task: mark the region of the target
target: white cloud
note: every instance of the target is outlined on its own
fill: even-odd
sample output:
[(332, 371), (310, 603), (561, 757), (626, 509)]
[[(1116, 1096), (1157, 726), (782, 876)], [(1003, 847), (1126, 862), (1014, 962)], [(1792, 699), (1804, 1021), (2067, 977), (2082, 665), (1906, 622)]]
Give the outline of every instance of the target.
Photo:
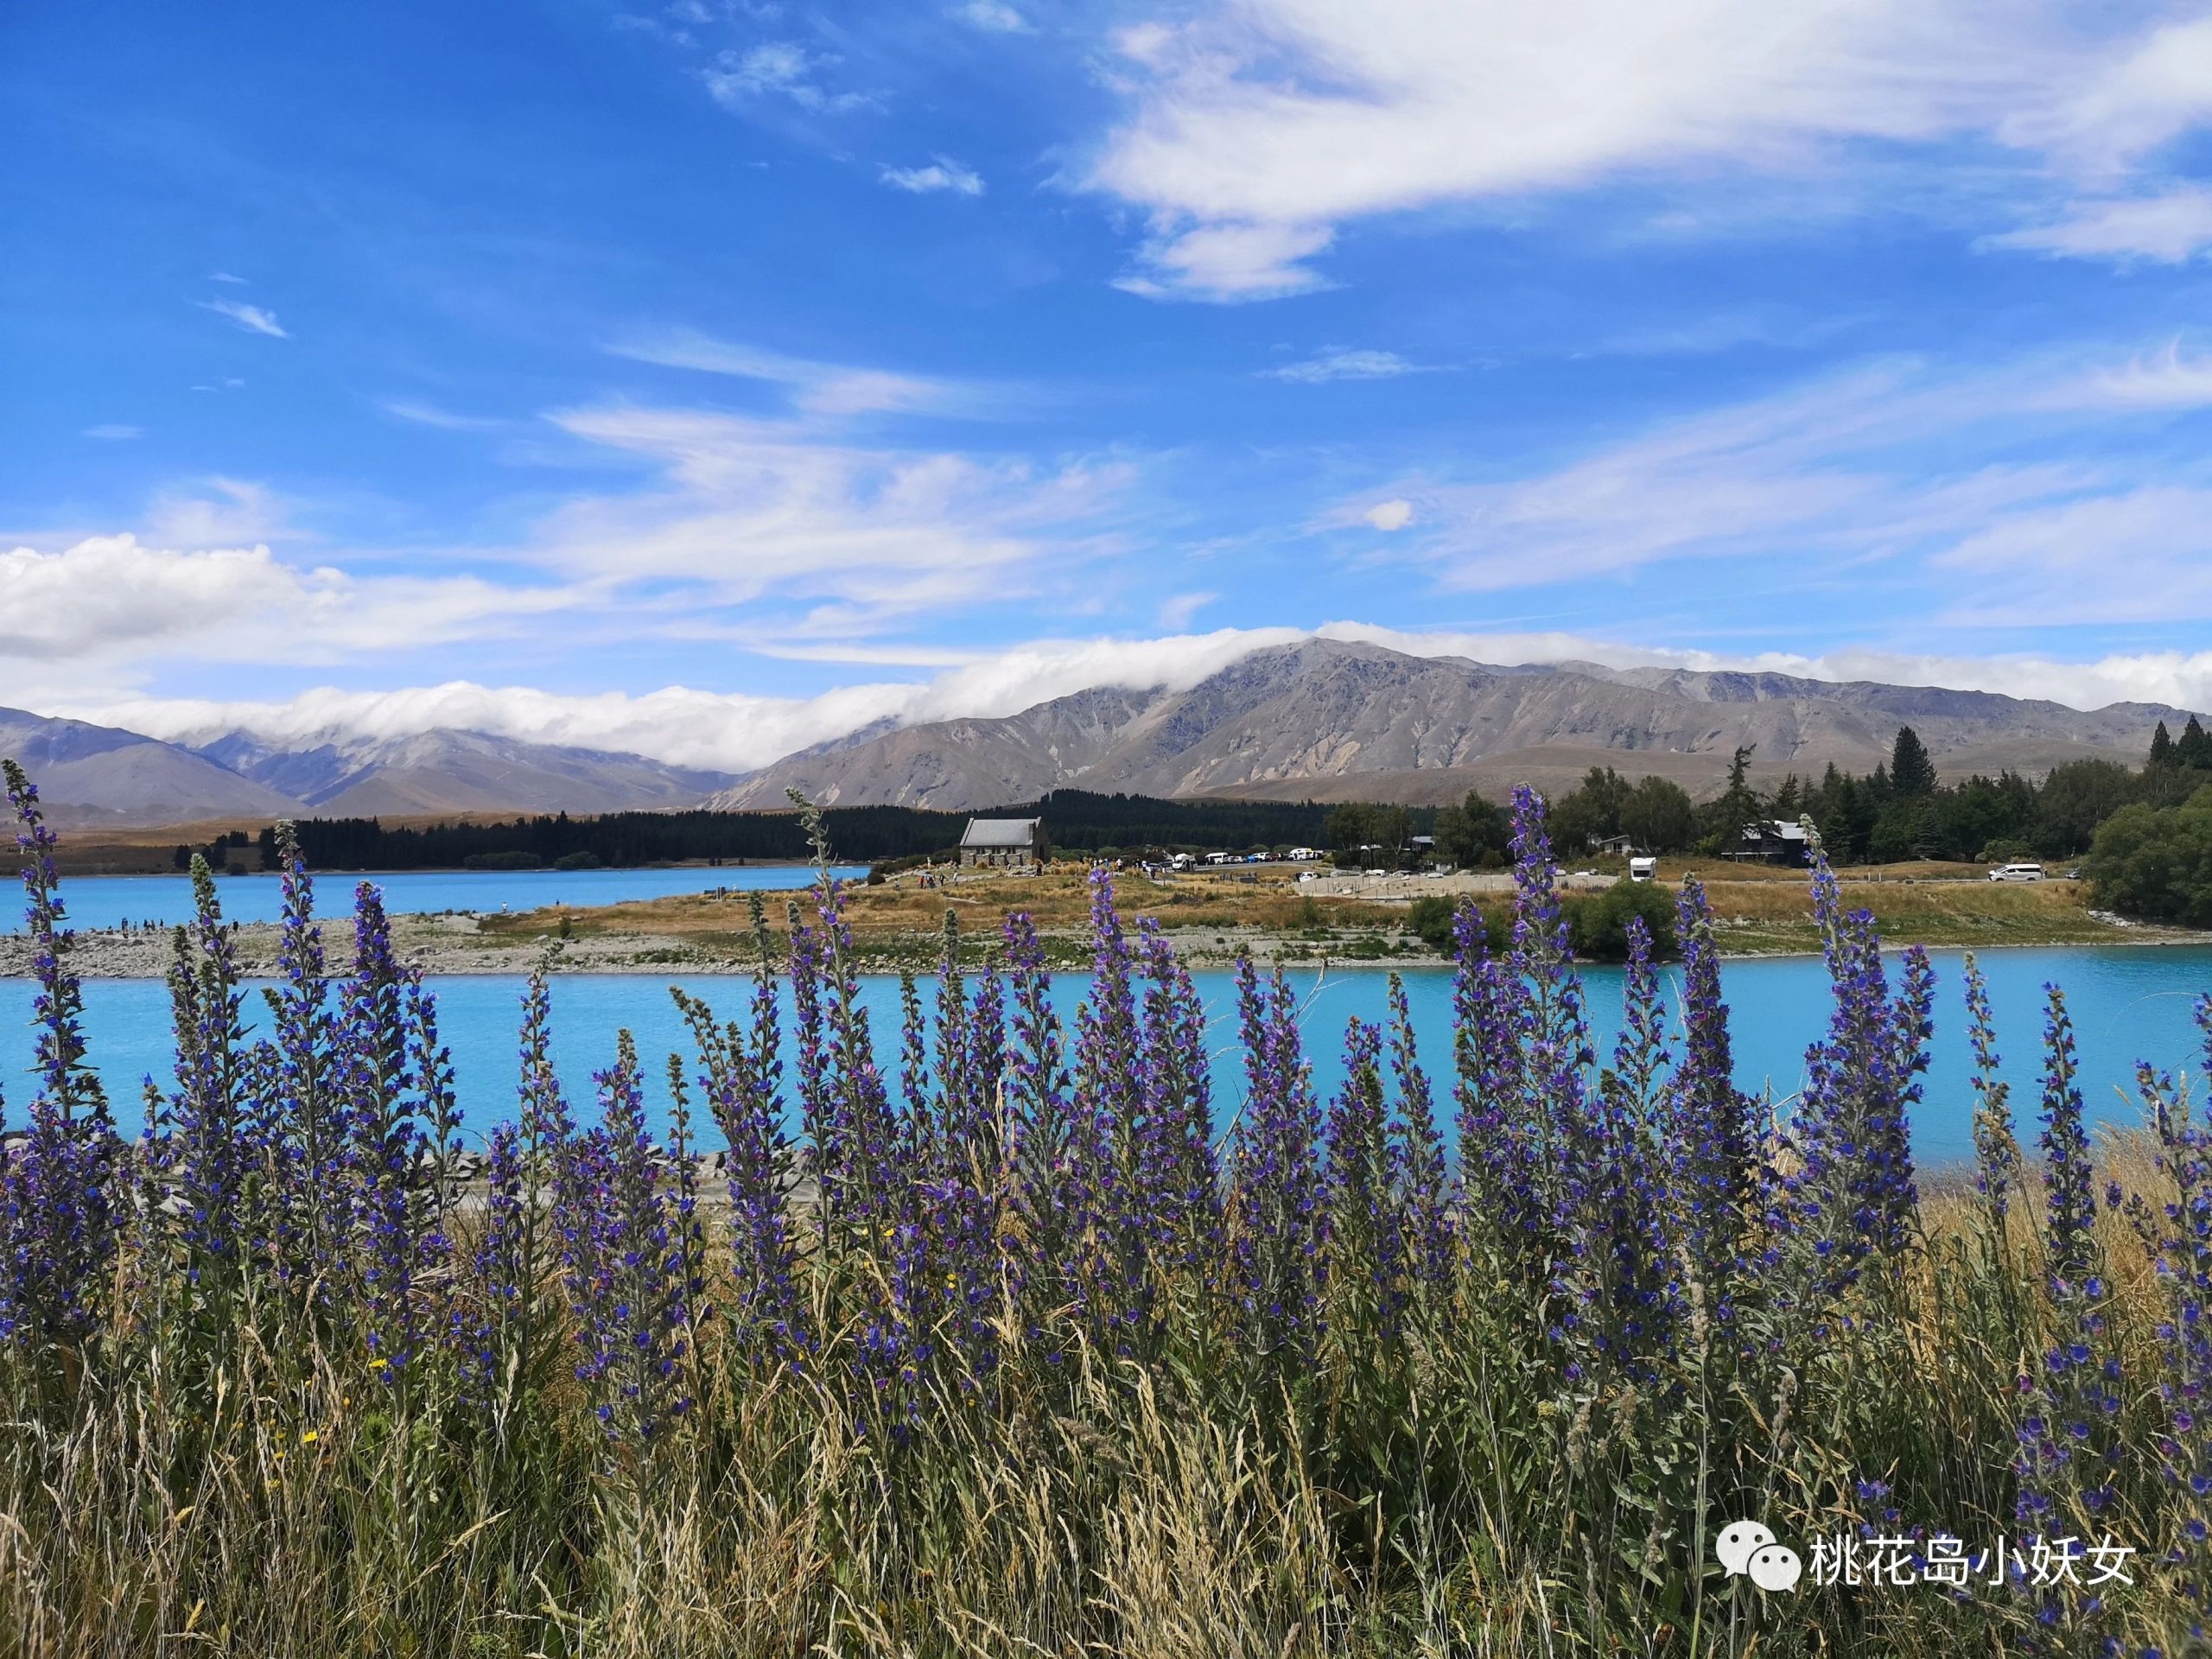
[(79, 697), (51, 709), (174, 741), (200, 741), (241, 727), (273, 739), (302, 742), (351, 734), (388, 738), (444, 728), (484, 730), (534, 741), (639, 753), (676, 764), (742, 772), (884, 719), (906, 723), (1008, 714), (1092, 686), (1188, 688), (1253, 650), (1317, 637), (1361, 641), (1422, 657), (1455, 656), (1499, 665), (1581, 660), (1605, 666), (1770, 672), (1829, 681), (1864, 680), (1986, 690), (2093, 709), (2124, 700), (2212, 709), (2212, 652), (2121, 653), (2082, 663), (2030, 656), (1942, 657), (1847, 647), (1817, 656), (1652, 648), (1569, 633), (1478, 633), (1402, 631), (1345, 620), (1317, 627), (1230, 629), (1154, 639), (1047, 639), (980, 656), (919, 683), (860, 683), (802, 698), (716, 693), (675, 685), (645, 694), (561, 695), (524, 686), (489, 687), (465, 681), (378, 692), (321, 688), (283, 702), (225, 702), (123, 696)]
[(693, 330), (677, 329), (641, 334), (607, 347), (616, 355), (662, 365), (760, 380), (790, 388), (799, 409), (823, 416), (909, 412), (982, 417), (1000, 412), (1020, 395), (1009, 388), (817, 361), (720, 340)]
[(1259, 372), (1263, 377), (1304, 384), (1319, 384), (1344, 379), (1378, 379), (1431, 372), (1428, 366), (1414, 363), (1392, 352), (1367, 349), (1338, 349), (1327, 351), (1302, 361)]
[(881, 181), (891, 188), (913, 194), (950, 192), (973, 197), (985, 194), (984, 181), (976, 172), (948, 157), (938, 155), (927, 167), (904, 168), (884, 167), (880, 174)]
[(2055, 256), (2101, 259), (2145, 258), (2169, 264), (2184, 263), (2212, 245), (2212, 190), (2183, 187), (2154, 195), (2075, 202), (2058, 220), (1986, 238), (1988, 245), (2046, 252)]
[(1033, 26), (1022, 13), (1001, 0), (966, 0), (966, 3), (953, 7), (951, 16), (979, 29), (999, 33), (1029, 33)]
[(105, 423), (84, 429), (82, 435), (100, 441), (118, 442), (135, 440), (143, 435), (143, 428), (134, 425)]
[(1044, 569), (1064, 569), (1109, 544), (1098, 539), (1135, 474), (1127, 463), (1071, 461), (1048, 467), (945, 452), (874, 448), (832, 441), (797, 423), (753, 420), (713, 411), (613, 405), (558, 411), (550, 418), (573, 436), (645, 459), (660, 474), (653, 488), (571, 501), (541, 523), (532, 556), (561, 569), (633, 582), (662, 580), (686, 584), (725, 606), (774, 595), (822, 602), (803, 626), (820, 637), (880, 631), (887, 620), (953, 606), (990, 602), (1038, 592)]
[(1147, 242), (1143, 258), (1154, 275), (1129, 275), (1116, 280), (1116, 286), (1149, 297), (1189, 297), (1226, 302), (1276, 298), (1330, 286), (1325, 278), (1301, 263), (1325, 250), (1334, 240), (1334, 232), (1325, 227), (1231, 222), (1155, 236)]
[[(2146, 622), (2212, 617), (2212, 489), (2156, 486), (2045, 504), (1999, 518), (1936, 556), (1937, 566), (1987, 575), (1960, 595), (1949, 619), (1965, 624), (2042, 626), (2058, 615), (2075, 624)], [(2112, 574), (2124, 569), (2128, 579), (2112, 581)]]
[(1091, 162), (1086, 181), (1149, 215), (1136, 291), (1242, 300), (1297, 292), (1322, 282), (1309, 263), (1344, 222), (1380, 214), (1631, 181), (1692, 181), (1748, 173), (1796, 177), (1840, 168), (1865, 148), (1942, 163), (1931, 147), (1963, 141), (2012, 148), (2021, 163), (2006, 182), (2023, 196), (2050, 193), (2045, 165), (2066, 178), (2111, 177), (2200, 124), (2212, 109), (2211, 22), (2171, 26), (2147, 3), (2089, 11), (2053, 0), (1877, 0), (1777, 7), (1762, 0), (1688, 0), (1661, 7), (1625, 0), (1221, 0), (1119, 35), (1131, 110)]
[[(2177, 467), (2159, 455), (2115, 451), (2097, 426), (2148, 407), (2183, 405), (2202, 394), (2201, 365), (2171, 353), (2119, 371), (2090, 372), (2040, 359), (1948, 376), (1910, 361), (1868, 365), (1759, 399), (1661, 423), (1537, 473), (1474, 483), (1412, 475), (1351, 495), (1314, 521), (1318, 530), (1419, 526), (1409, 539), (1445, 587), (1492, 592), (1623, 575), (1668, 561), (1770, 557), (1788, 580), (1810, 584), (1849, 565), (1881, 565), (1886, 580), (1911, 586), (1910, 603), (1952, 621), (2051, 626), (2055, 620), (2169, 620), (2212, 615), (2212, 530), (2204, 469)], [(2126, 561), (2131, 580), (2078, 594), (2085, 575), (2061, 569), (2061, 550), (2079, 547), (2086, 557)], [(1987, 546), (2024, 562), (2001, 606), (1988, 601), (1977, 550)]]
[(2026, 107), (2002, 125), (1999, 134), (2010, 142), (2053, 152), (2081, 168), (2114, 171), (2182, 137), (2212, 116), (2212, 14), (2158, 26), (2086, 59), (2082, 78), (2063, 92), (2054, 107)]
[(265, 486), (248, 480), (214, 477), (202, 481), (205, 493), (194, 494), (168, 491), (155, 498), (144, 527), (154, 540), (165, 544), (196, 548), (299, 539), (300, 533), (289, 524), (283, 505)]
[(711, 96), (725, 108), (741, 112), (752, 100), (778, 95), (813, 113), (839, 114), (880, 102), (874, 93), (853, 91), (831, 92), (820, 83), (820, 72), (836, 64), (836, 58), (811, 53), (797, 41), (766, 41), (742, 52), (724, 51), (701, 73)]
[(247, 279), (222, 270), (210, 272), (208, 280), (226, 284), (248, 285)]
[(2160, 351), (2136, 359), (2118, 369), (2092, 375), (2087, 390), (2093, 398), (2121, 407), (2193, 408), (2212, 405), (2212, 356), (2183, 357), (2178, 338)]
[(1208, 590), (1173, 595), (1162, 601), (1158, 607), (1156, 620), (1158, 626), (1179, 633), (1187, 628), (1198, 613), (1218, 599), (1218, 594)]
[(90, 537), (54, 552), (21, 546), (0, 554), (0, 659), (60, 660), (81, 670), (99, 664), (135, 674), (148, 654), (172, 653), (198, 659), (313, 663), (481, 633), (491, 622), (563, 607), (570, 596), (556, 591), (505, 588), (474, 578), (353, 577), (333, 568), (301, 568), (279, 561), (266, 545), (187, 550), (143, 545), (131, 535)]
[(216, 299), (196, 302), (202, 308), (230, 319), (245, 331), (278, 339), (289, 338), (288, 333), (278, 322), (274, 314), (262, 307), (228, 300)]
[(505, 423), (496, 419), (461, 415), (421, 400), (393, 398), (379, 400), (378, 407), (386, 413), (400, 420), (447, 430), (467, 431), (496, 429)]

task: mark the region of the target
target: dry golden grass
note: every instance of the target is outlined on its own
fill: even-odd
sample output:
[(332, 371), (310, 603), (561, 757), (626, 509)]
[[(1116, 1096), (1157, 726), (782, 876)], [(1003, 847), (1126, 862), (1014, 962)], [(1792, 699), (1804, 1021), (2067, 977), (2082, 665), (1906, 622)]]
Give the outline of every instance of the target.
[[(1071, 931), (1088, 927), (1090, 899), (1086, 868), (1064, 862), (1039, 875), (983, 874), (923, 890), (910, 874), (903, 886), (858, 886), (847, 889), (845, 914), (862, 944), (889, 937), (935, 937), (950, 909), (968, 937), (995, 932), (1008, 913), (1027, 912), (1042, 932)], [(1240, 874), (1189, 873), (1157, 884), (1126, 872), (1116, 879), (1116, 906), (1128, 925), (1149, 917), (1164, 927), (1223, 925), (1283, 932), (1316, 924), (1332, 927), (1395, 925), (1404, 920), (1405, 907), (1352, 899), (1307, 898), (1298, 892), (1294, 874), (1282, 868)], [(569, 912), (571, 931), (584, 934), (645, 934), (740, 940), (749, 930), (747, 895), (686, 895)], [(484, 918), (484, 931), (496, 937), (531, 937), (556, 925), (558, 912), (542, 912)], [(785, 894), (766, 895), (766, 914), (772, 931), (785, 930)]]
[[(1885, 939), (1894, 944), (1980, 946), (2125, 942), (2146, 937), (2091, 914), (2082, 884), (2062, 880), (2017, 885), (1990, 883), (1980, 867), (1921, 863), (1847, 871), (1840, 877), (1847, 903), (1872, 909)], [(1116, 879), (1116, 901), (1128, 920), (1149, 917), (1166, 928), (1238, 929), (1263, 941), (1292, 938), (1306, 930), (1395, 930), (1406, 922), (1406, 903), (1306, 895), (1287, 868), (1190, 873), (1157, 883), (1126, 872)], [(914, 882), (849, 888), (847, 916), (863, 948), (925, 950), (950, 909), (970, 939), (995, 933), (1008, 912), (1025, 911), (1048, 938), (1076, 939), (1087, 926), (1089, 896), (1084, 868), (1070, 861), (1039, 875), (981, 874), (925, 890)], [(1805, 872), (1758, 866), (1701, 868), (1694, 861), (1667, 861), (1660, 881), (1671, 887), (1694, 869), (1707, 887), (1725, 950), (1732, 955), (1808, 951), (1819, 948)], [(565, 912), (575, 935), (664, 937), (733, 956), (743, 954), (748, 925), (745, 895), (683, 896)], [(543, 911), (484, 919), (484, 934), (494, 942), (542, 938), (557, 930), (563, 912)], [(785, 926), (784, 894), (767, 899), (768, 925), (779, 933)]]

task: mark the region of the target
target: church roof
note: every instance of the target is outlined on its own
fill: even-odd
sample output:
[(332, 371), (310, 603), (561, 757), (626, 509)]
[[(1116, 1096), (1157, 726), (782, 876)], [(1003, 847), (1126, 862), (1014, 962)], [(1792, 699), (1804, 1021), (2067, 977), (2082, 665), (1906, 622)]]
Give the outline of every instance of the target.
[(963, 848), (985, 849), (1027, 849), (1035, 844), (1042, 819), (1033, 818), (972, 818), (969, 822), (960, 844)]

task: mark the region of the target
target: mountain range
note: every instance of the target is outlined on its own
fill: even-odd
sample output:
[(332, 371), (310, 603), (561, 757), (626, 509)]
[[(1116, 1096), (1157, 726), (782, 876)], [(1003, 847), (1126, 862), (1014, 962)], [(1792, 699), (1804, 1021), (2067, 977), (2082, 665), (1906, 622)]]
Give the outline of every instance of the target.
[(2082, 757), (2139, 761), (2158, 721), (2177, 732), (2189, 713), (2160, 704), (2119, 703), (2092, 711), (1984, 692), (1741, 672), (1608, 668), (1586, 662), (1501, 668), (1454, 657), (1415, 657), (1364, 644), (1315, 639), (1255, 651), (1185, 689), (1093, 687), (1008, 715), (900, 726), (880, 721), (741, 776), (676, 766), (641, 755), (534, 743), (468, 730), (372, 739), (335, 731), (285, 744), (238, 730), (196, 745), (174, 744), (118, 728), (0, 709), (0, 750), (29, 768), (57, 824), (130, 826), (218, 820), (683, 808), (780, 809), (794, 786), (825, 805), (897, 804), (965, 811), (1032, 799), (1060, 786), (1161, 796), (1444, 803), (1476, 786), (1496, 799), (1517, 781), (1559, 790), (1596, 764), (1673, 779), (1700, 797), (1718, 793), (1733, 749), (1751, 745), (1755, 779), (1817, 774), (1829, 763), (1861, 774), (1887, 760), (1897, 727), (1911, 724), (1947, 777), (2012, 769), (2036, 775)]
[(237, 731), (196, 747), (169, 743), (123, 729), (0, 709), (0, 754), (17, 758), (36, 781), (52, 821), (65, 827), (137, 826), (238, 818), (385, 817), (482, 811), (599, 811), (690, 806), (732, 781), (730, 774), (674, 766), (639, 755), (532, 743), (478, 732), (446, 730), (381, 740), (331, 733), (297, 745), (282, 746)]
[(1673, 779), (1697, 795), (1717, 794), (1734, 747), (1751, 745), (1753, 777), (1775, 781), (1789, 770), (1816, 776), (1829, 762), (1862, 774), (1887, 761), (1899, 725), (1911, 724), (1946, 775), (2014, 769), (2038, 775), (2067, 760), (2098, 756), (2139, 761), (2160, 719), (2177, 731), (2187, 713), (2161, 705), (2121, 702), (2093, 712), (1980, 691), (1810, 680), (1777, 674), (1608, 668), (1585, 663), (1500, 668), (1457, 658), (1414, 657), (1370, 645), (1319, 639), (1255, 651), (1184, 690), (1089, 689), (1007, 716), (863, 730), (785, 758), (716, 795), (709, 804), (729, 809), (780, 805), (792, 786), (827, 805), (888, 804), (964, 810), (1029, 799), (1058, 786), (1154, 795), (1447, 802), (1478, 786), (1495, 799), (1516, 781), (1560, 789), (1596, 764)]

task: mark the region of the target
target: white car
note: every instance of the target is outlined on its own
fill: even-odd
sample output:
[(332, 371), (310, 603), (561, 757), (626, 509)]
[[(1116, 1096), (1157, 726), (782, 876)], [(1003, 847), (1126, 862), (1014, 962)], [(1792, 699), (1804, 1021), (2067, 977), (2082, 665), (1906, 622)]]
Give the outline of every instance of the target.
[(2046, 873), (2043, 866), (2036, 862), (2016, 861), (2008, 863), (1990, 871), (1987, 879), (1993, 882), (2015, 881), (2039, 881), (2044, 880)]

